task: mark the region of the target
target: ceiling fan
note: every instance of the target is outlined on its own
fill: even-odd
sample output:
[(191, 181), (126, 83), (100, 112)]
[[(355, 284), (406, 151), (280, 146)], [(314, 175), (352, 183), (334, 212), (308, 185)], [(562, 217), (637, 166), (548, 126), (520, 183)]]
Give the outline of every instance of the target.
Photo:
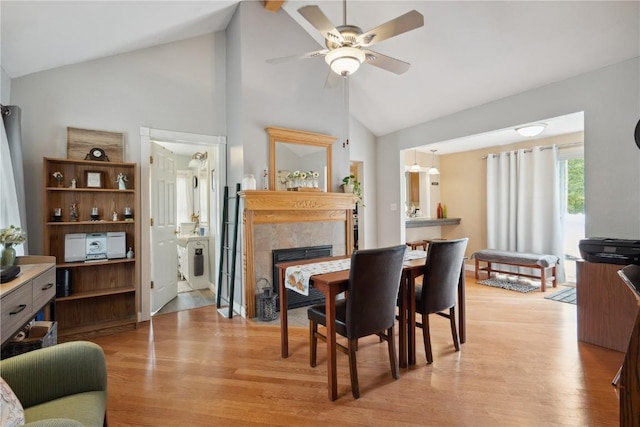
[(327, 48), (311, 52), (268, 60), (267, 63), (280, 63), (292, 60), (324, 56), (327, 63), (336, 74), (346, 77), (356, 72), (363, 62), (400, 75), (410, 68), (409, 63), (379, 53), (368, 49), (374, 44), (420, 27), (424, 25), (424, 18), (419, 12), (413, 10), (366, 32), (362, 31), (360, 27), (347, 24), (346, 17), (346, 0), (343, 0), (343, 25), (335, 27), (317, 5), (311, 5), (302, 7), (297, 10), (312, 26), (320, 32), (325, 39), (325, 44)]

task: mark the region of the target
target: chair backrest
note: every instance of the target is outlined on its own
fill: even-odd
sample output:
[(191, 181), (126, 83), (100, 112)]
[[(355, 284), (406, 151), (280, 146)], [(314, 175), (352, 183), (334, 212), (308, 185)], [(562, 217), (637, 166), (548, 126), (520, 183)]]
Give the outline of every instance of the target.
[(346, 320), (347, 338), (352, 339), (361, 337), (385, 330), (393, 325), (395, 321), (395, 311), (406, 246), (400, 245), (391, 247), (356, 251), (352, 254), (346, 306)]
[(435, 240), (430, 243), (427, 249), (427, 254), (422, 289), (422, 313), (433, 313), (442, 311), (453, 307), (456, 303), (456, 298), (457, 288), (463, 266), (464, 256), (468, 240), (468, 238), (450, 240)]

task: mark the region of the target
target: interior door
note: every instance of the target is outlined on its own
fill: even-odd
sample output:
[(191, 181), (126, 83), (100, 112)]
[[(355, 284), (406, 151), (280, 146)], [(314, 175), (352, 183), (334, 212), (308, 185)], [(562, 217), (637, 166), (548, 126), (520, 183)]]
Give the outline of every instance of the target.
[(151, 153), (153, 160), (150, 166), (150, 196), (151, 216), (153, 220), (151, 228), (151, 279), (154, 285), (151, 291), (151, 312), (155, 313), (167, 303), (177, 296), (177, 245), (176, 232), (177, 228), (176, 219), (176, 180), (175, 159), (173, 153), (160, 145), (152, 142), (151, 147)]

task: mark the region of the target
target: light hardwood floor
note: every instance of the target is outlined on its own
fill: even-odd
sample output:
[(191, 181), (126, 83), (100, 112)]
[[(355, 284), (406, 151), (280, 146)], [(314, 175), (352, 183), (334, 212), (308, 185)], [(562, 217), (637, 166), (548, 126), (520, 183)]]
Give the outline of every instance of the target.
[(323, 344), (318, 347), (318, 367), (309, 367), (308, 330), (305, 326), (290, 328), (290, 358), (280, 359), (279, 326), (259, 324), (237, 316), (230, 320), (220, 316), (212, 306), (158, 316), (136, 330), (93, 339), (105, 349), (108, 367), (108, 417), (110, 426), (247, 426), (251, 425), (340, 426), (618, 426), (618, 391), (610, 384), (624, 357), (621, 353), (576, 341), (576, 306), (544, 299), (545, 294), (534, 292), (525, 294), (478, 285), (467, 279), (468, 340), (459, 353), (453, 351), (448, 320), (433, 315), (431, 323), (435, 363), (427, 366), (419, 330), (418, 365), (402, 370), (400, 380), (391, 379), (386, 346), (373, 337), (361, 340), (357, 356), (361, 398), (355, 401), (351, 395), (347, 356), (338, 352), (338, 401), (327, 400), (325, 351)]

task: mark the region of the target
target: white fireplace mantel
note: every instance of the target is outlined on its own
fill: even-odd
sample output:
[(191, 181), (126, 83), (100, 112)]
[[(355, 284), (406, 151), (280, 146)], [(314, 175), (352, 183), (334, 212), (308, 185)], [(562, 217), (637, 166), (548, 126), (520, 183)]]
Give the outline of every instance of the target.
[(355, 208), (357, 199), (353, 194), (319, 192), (291, 191), (247, 190), (238, 193), (244, 202), (243, 221), (244, 228), (243, 237), (243, 250), (244, 268), (246, 316), (250, 318), (256, 316), (255, 287), (249, 284), (256, 280), (254, 263), (255, 263), (254, 234), (255, 224), (272, 224), (306, 222), (320, 222), (324, 221), (345, 222), (345, 238), (347, 255), (351, 254), (353, 246), (353, 217), (352, 212)]

